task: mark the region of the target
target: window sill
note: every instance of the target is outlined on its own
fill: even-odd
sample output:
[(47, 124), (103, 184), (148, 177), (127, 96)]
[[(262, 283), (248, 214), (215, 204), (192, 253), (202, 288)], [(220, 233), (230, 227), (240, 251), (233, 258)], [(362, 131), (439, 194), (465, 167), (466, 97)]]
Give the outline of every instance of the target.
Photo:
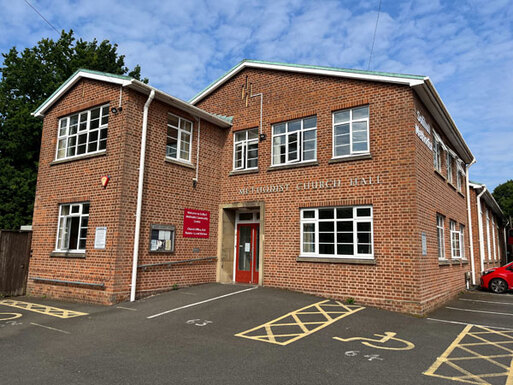
[(451, 264), (451, 261), (450, 260), (442, 259), (444, 260), (439, 259), (438, 262), (439, 266), (447, 266)]
[(320, 166), (319, 165), (318, 161), (308, 161), (310, 162), (305, 162), (288, 164), (271, 166), (267, 169), (268, 172), (271, 171), (287, 169), (291, 169), (303, 167), (318, 166)]
[(53, 166), (59, 164), (71, 162), (75, 161), (80, 160), (98, 157), (100, 156), (104, 156), (108, 155), (106, 149), (105, 151), (89, 154), (85, 154), (77, 156), (71, 158), (61, 159), (57, 159), (51, 162), (49, 166)]
[(53, 258), (60, 258), (79, 259), (85, 259), (86, 257), (86, 253), (84, 252), (66, 252), (58, 251), (54, 251), (50, 253), (50, 257)]
[(254, 174), (259, 172), (259, 170), (257, 167), (256, 169), (240, 170), (233, 170), (227, 175), (231, 176), (240, 175)]
[(311, 262), (324, 263), (347, 264), (357, 264), (376, 265), (375, 259), (351, 258), (338, 258), (320, 257), (298, 256), (296, 260), (298, 262)]
[(457, 189), (455, 185), (451, 182), (448, 180), (447, 182), (450, 187), (456, 191), (457, 191)]
[(460, 190), (457, 191), (460, 196), (461, 194), (461, 197), (465, 198), (465, 196), (462, 191), (458, 191)]
[(188, 162), (182, 161), (175, 159), (167, 157), (165, 158), (165, 162), (166, 162), (182, 166), (187, 168), (194, 169), (196, 168), (193, 164)]
[(440, 177), (445, 181), (446, 181), (446, 177), (441, 173), (442, 172), (436, 169), (434, 169), (435, 174), (436, 174)]
[(367, 154), (362, 154), (352, 155), (344, 157), (333, 158), (329, 160), (328, 164), (347, 162), (361, 160), (373, 159), (370, 153), (365, 153)]

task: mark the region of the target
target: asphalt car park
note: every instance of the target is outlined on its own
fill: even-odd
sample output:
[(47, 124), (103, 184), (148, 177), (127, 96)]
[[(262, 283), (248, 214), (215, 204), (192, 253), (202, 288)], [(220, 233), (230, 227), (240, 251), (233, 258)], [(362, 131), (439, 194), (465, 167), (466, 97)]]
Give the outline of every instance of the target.
[(136, 301), (108, 307), (69, 303), (38, 298), (19, 297), (0, 300), (0, 352), (2, 359), (1, 379), (5, 384), (170, 384), (424, 384), (513, 384), (513, 294), (498, 295), (477, 291), (467, 292), (425, 319), (273, 288), (209, 284), (174, 291)]

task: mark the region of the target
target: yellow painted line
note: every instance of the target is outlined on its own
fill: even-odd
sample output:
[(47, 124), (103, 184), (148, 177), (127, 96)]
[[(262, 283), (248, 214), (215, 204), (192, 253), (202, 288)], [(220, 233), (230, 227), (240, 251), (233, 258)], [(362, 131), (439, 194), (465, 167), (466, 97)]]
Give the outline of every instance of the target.
[[(237, 334), (235, 336), (284, 346), (316, 332), (343, 318), (353, 314), (364, 309), (364, 307), (353, 305), (345, 305), (338, 301), (325, 300), (320, 302), (312, 304), (286, 314), (280, 317), (261, 325)], [(322, 321), (303, 320), (302, 317), (306, 315), (318, 315), (324, 318)], [(296, 325), (298, 332), (278, 333), (279, 328), (284, 327), (292, 328)], [(285, 322), (279, 322), (288, 318), (292, 319)], [(282, 338), (282, 341), (277, 341), (277, 338)], [(316, 326), (311, 329), (307, 326)]]
[(81, 316), (88, 315), (88, 313), (79, 312), (50, 306), (8, 299), (4, 300), (0, 300), (0, 305), (12, 307), (26, 310), (46, 315), (65, 319), (70, 318)]
[[(502, 345), (508, 344), (513, 342), (513, 336), (504, 331), (494, 330), (492, 328), (474, 325), (467, 325), (445, 351), (424, 374), (430, 376), (461, 382), (480, 385), (490, 383), (485, 379), (492, 378), (506, 377), (505, 385), (513, 385), (513, 350)], [(495, 366), (496, 370), (489, 373), (481, 373), (479, 370), (479, 364), (474, 365), (479, 374), (472, 373), (473, 368), (466, 365), (466, 369), (462, 368), (459, 363), (464, 361), (469, 362), (487, 362)], [(486, 346), (497, 347), (505, 352), (502, 354), (481, 354), (471, 349), (475, 346)], [(448, 366), (462, 374), (451, 377), (442, 375), (438, 371), (444, 365)], [(496, 358), (507, 358), (512, 357), (511, 362), (507, 365), (497, 361)], [(479, 342), (468, 342), (462, 343), (465, 339), (481, 341)], [(487, 340), (487, 336), (494, 336), (494, 340)], [(458, 353), (454, 357), (450, 357), (456, 349)], [(462, 351), (468, 353), (468, 356), (461, 356)], [(502, 340), (495, 340), (498, 337), (502, 337)]]

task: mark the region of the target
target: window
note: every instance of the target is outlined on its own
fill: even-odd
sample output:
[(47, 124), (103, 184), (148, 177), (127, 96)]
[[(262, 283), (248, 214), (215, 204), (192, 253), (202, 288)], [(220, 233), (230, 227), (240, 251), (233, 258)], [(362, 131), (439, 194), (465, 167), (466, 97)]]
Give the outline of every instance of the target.
[(175, 226), (169, 225), (157, 225), (153, 224), (155, 225), (151, 225), (150, 238), (150, 252), (174, 252), (175, 240)]
[(312, 161), (316, 160), (316, 144), (317, 118), (314, 116), (312, 117), (276, 124), (272, 128), (273, 139), (272, 154), (272, 165), (277, 165), (294, 163)]
[(445, 256), (445, 246), (444, 229), (445, 217), (440, 214), (437, 214), (437, 229), (438, 251), (438, 258), (443, 261), (446, 257)]
[(168, 113), (167, 136), (166, 156), (173, 159), (174, 159), (191, 163), (192, 126), (192, 123), (189, 121), (174, 115)]
[(442, 151), (440, 142), (435, 139), (434, 142), (433, 150), (434, 162), (434, 168), (439, 172), (441, 172), (441, 151)]
[(465, 235), (465, 226), (462, 224), (460, 224), (460, 242), (461, 254), (461, 258), (465, 259), (465, 241), (464, 243)]
[(456, 175), (457, 176), (456, 185), (458, 191), (461, 192), (462, 192), (462, 178), (463, 176), (461, 172), (459, 170)]
[(72, 204), (61, 204), (59, 210), (59, 217), (56, 250), (58, 251), (85, 252), (88, 225), (89, 211), (89, 203), (74, 203)]
[(451, 256), (453, 259), (457, 259), (461, 258), (461, 238), (460, 240), (461, 235), (460, 231), (457, 229), (455, 221), (451, 220), (450, 223), (451, 246)]
[(491, 251), (490, 232), (490, 218), (489, 211), (487, 208), (486, 213), (486, 222), (487, 240), (487, 244), (488, 260), (490, 261), (492, 260)]
[(496, 228), (495, 224), (495, 220), (493, 214), (492, 215), (492, 225), (491, 229), (492, 229), (493, 249), (493, 257), (494, 261), (497, 260), (497, 254), (496, 241), (495, 228)]
[(357, 206), (353, 207), (348, 207), (301, 209), (301, 255), (305, 256), (343, 258), (360, 258), (373, 259), (372, 206)]
[(256, 169), (258, 166), (258, 128), (249, 130), (234, 132), (234, 155), (233, 166), (234, 170)]
[(447, 178), (448, 182), (453, 183), (453, 159), (452, 155), (448, 152), (447, 151), (446, 158), (446, 164)]
[(59, 119), (59, 124), (57, 148), (56, 159), (65, 159), (74, 157), (85, 154), (98, 153), (106, 150), (106, 146), (109, 109), (109, 105), (104, 105)]
[(333, 157), (338, 157), (349, 156), (354, 154), (369, 153), (369, 107), (365, 106), (356, 108), (338, 111), (333, 113)]

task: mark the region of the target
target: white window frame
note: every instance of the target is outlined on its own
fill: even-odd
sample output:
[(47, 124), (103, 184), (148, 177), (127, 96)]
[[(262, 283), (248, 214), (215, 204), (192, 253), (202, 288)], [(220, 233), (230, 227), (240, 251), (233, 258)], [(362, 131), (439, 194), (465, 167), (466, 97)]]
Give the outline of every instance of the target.
[[(254, 128), (246, 130), (237, 131), (233, 133), (233, 170), (253, 170), (258, 169), (258, 145), (259, 141), (258, 128)], [(256, 158), (250, 158), (252, 159), (256, 159), (257, 165), (253, 167), (248, 167), (249, 160), (247, 154), (248, 156), (248, 146), (256, 144), (257, 146), (256, 150), (257, 154)], [(236, 153), (239, 146), (240, 148), (242, 158), (241, 162), (241, 166), (237, 167), (236, 162)], [(245, 139), (236, 141), (236, 136), (241, 133), (245, 133)], [(249, 135), (251, 131), (256, 131), (256, 137), (250, 139)]]
[[(86, 249), (85, 246), (79, 249), (80, 241), (83, 240), (85, 244), (87, 240), (87, 234), (89, 225), (83, 227), (83, 219), (86, 218), (88, 223), (89, 219), (90, 202), (81, 202), (79, 203), (68, 203), (59, 205), (59, 213), (57, 225), (57, 231), (55, 247), (55, 251), (59, 252), (74, 253), (84, 253)], [(79, 225), (77, 241), (77, 247), (73, 249), (69, 249), (69, 236), (67, 247), (62, 247), (61, 241), (64, 243), (68, 221), (77, 217), (79, 218)], [(69, 207), (68, 214), (63, 214), (63, 210), (65, 207)], [(81, 237), (82, 230), (86, 231), (86, 237)], [(85, 204), (88, 209), (86, 214), (83, 214)], [(78, 207), (77, 212), (73, 213), (74, 207)]]
[(445, 218), (442, 214), (437, 214), (437, 229), (438, 255), (438, 259), (441, 260), (446, 260), (445, 245)]
[(492, 224), (491, 226), (492, 230), (493, 248), (493, 260), (495, 261), (497, 260), (497, 256), (496, 239), (495, 228), (496, 228), (494, 216), (492, 213), (492, 218), (491, 220)]
[[(366, 205), (364, 206), (344, 206), (330, 207), (304, 208), (300, 210), (300, 257), (319, 258), (348, 259), (374, 259), (374, 245), (373, 210), (373, 206)], [(353, 222), (353, 249), (354, 253), (351, 255), (341, 254), (337, 254), (337, 221)], [(319, 254), (319, 222), (334, 222), (334, 254)], [(358, 236), (357, 223), (370, 223), (370, 245), (371, 253), (358, 253)], [(306, 252), (303, 250), (304, 230), (304, 224), (314, 224), (314, 252)], [(353, 210), (352, 218), (343, 218), (338, 219), (336, 216), (336, 210), (342, 208)], [(334, 219), (319, 219), (319, 210), (329, 210), (334, 209)], [(357, 209), (370, 209), (370, 216), (357, 216)], [(314, 218), (304, 218), (304, 213), (308, 211), (315, 211)]]
[(441, 143), (437, 140), (435, 138), (433, 148), (434, 165), (434, 169), (440, 173), (441, 173), (441, 162), (442, 158), (441, 153), (442, 150)]
[(460, 229), (457, 228), (457, 222), (453, 220), (450, 220), (450, 229), (451, 251), (451, 258), (454, 259), (461, 259), (461, 234)]
[[(168, 113), (169, 116), (172, 116), (178, 119), (178, 126), (175, 126), (169, 123), (169, 120), (167, 120), (166, 131), (166, 158), (185, 163), (192, 164), (191, 160), (192, 152), (192, 148), (194, 125), (190, 120), (186, 119), (172, 113)], [(171, 127), (177, 130), (177, 142), (176, 157), (168, 155), (167, 146), (167, 140), (170, 136), (167, 129)], [(182, 134), (189, 135), (189, 139), (188, 158), (186, 159), (181, 157)], [(191, 128), (189, 132), (182, 128), (182, 121), (189, 123)]]
[(462, 259), (466, 259), (465, 244), (465, 225), (461, 224), (460, 225), (460, 249), (461, 257)]
[[(358, 155), (370, 154), (370, 126), (369, 122), (370, 110), (369, 105), (364, 106), (360, 106), (352, 108), (339, 110), (332, 112), (332, 158), (335, 159), (349, 157), (353, 156)], [(336, 155), (335, 134), (335, 127), (343, 124), (349, 124), (349, 147), (350, 153), (343, 155)], [(367, 127), (366, 131), (367, 133), (366, 144), (367, 142), (367, 150), (353, 151), (353, 123), (359, 122), (365, 122)], [(367, 107), (367, 118), (353, 119), (353, 111), (362, 108)], [(349, 120), (345, 121), (339, 122), (335, 125), (335, 115), (344, 111), (349, 111)]]
[(446, 153), (446, 166), (447, 178), (448, 182), (452, 184), (453, 182), (453, 166), (454, 158), (448, 150)]
[[(57, 139), (55, 156), (55, 160), (66, 160), (93, 154), (102, 153), (106, 152), (106, 147), (108, 135), (109, 103), (104, 105), (98, 106), (85, 110), (60, 118), (58, 122), (57, 133)], [(99, 108), (98, 127), (91, 129), (91, 112)], [(84, 134), (86, 139), (80, 146), (85, 146), (85, 151), (78, 155), (79, 140)], [(76, 117), (76, 132), (71, 135), (70, 130), (75, 124), (71, 125), (71, 119)], [(90, 142), (90, 135), (97, 132), (97, 139)], [(96, 142), (96, 150), (89, 151), (89, 146)], [(68, 151), (73, 148), (76, 153), (72, 155), (68, 155)], [(59, 156), (60, 149), (64, 151), (64, 156)], [(71, 145), (72, 138), (76, 139), (74, 145)], [(60, 143), (64, 143), (64, 147), (60, 148)], [(101, 138), (102, 133), (105, 133), (105, 137)], [(104, 148), (100, 149), (101, 142)]]
[(461, 192), (462, 192), (462, 178), (463, 174), (458, 169), (456, 176), (456, 186), (458, 191)]
[(487, 240), (487, 247), (488, 257), (488, 261), (491, 261), (492, 259), (491, 247), (490, 236), (490, 218), (489, 211), (490, 210), (486, 209), (486, 222)]
[[(278, 123), (272, 125), (271, 159), (271, 166), (279, 166), (291, 164), (297, 164), (317, 161), (317, 116), (313, 115), (304, 118), (296, 119)], [(306, 141), (314, 141), (315, 143), (313, 151), (314, 155), (313, 159), (303, 160), (304, 133), (313, 131), (315, 134), (315, 139), (309, 139)], [(275, 149), (274, 142), (276, 137), (285, 137), (285, 162), (275, 163)], [(289, 150), (289, 139), (293, 134), (298, 134), (297, 145), (297, 159), (290, 159), (291, 152)], [(301, 121), (301, 129), (294, 131), (288, 131), (290, 124), (298, 121)], [(315, 117), (316, 123), (314, 127), (304, 128), (304, 121)], [(275, 129), (277, 126), (285, 124), (285, 132), (283, 133), (275, 134)]]

